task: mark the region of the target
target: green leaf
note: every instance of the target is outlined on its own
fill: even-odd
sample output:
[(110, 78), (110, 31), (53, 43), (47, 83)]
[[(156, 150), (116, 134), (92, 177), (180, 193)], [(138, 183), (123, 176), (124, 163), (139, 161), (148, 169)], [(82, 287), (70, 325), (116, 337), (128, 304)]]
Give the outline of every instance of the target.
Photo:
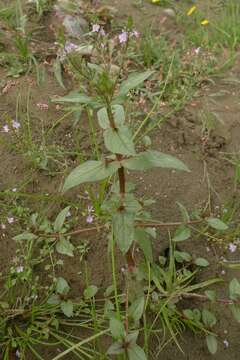
[(136, 344), (135, 345), (127, 349), (127, 353), (128, 353), (129, 360), (147, 360), (147, 358), (144, 351), (141, 347)]
[(215, 354), (217, 351), (217, 349), (218, 345), (217, 340), (215, 335), (207, 335), (206, 338), (207, 345), (208, 349), (211, 354)]
[(109, 297), (114, 291), (114, 287), (115, 286), (112, 285), (108, 286), (104, 293), (104, 297)]
[(93, 182), (102, 180), (114, 174), (120, 166), (118, 162), (112, 162), (106, 165), (105, 161), (94, 161), (90, 160), (82, 164), (76, 168), (70, 173), (66, 179), (63, 187), (63, 191), (65, 192), (70, 189), (83, 183), (88, 182)]
[(190, 254), (188, 252), (184, 252), (178, 251), (176, 250), (174, 253), (175, 258), (177, 262), (181, 263), (185, 261), (187, 262), (191, 261), (191, 257), (192, 258)]
[(60, 303), (60, 299), (59, 295), (55, 294), (52, 294), (49, 298), (47, 302), (48, 304), (53, 305), (58, 305)]
[(24, 233), (18, 235), (14, 237), (13, 236), (13, 240), (18, 241), (26, 240), (29, 241), (34, 240), (38, 238), (39, 237), (34, 234), (28, 232), (24, 232)]
[(69, 240), (64, 238), (65, 237), (61, 237), (56, 246), (56, 248), (57, 252), (63, 255), (67, 255), (68, 256), (73, 257), (74, 246), (73, 246)]
[(81, 94), (77, 92), (70, 92), (69, 94), (63, 97), (59, 97), (55, 99), (53, 99), (54, 102), (61, 103), (69, 103), (86, 104), (90, 104), (93, 102), (93, 98), (87, 96), (83, 94)]
[(54, 223), (54, 231), (56, 232), (60, 232), (65, 221), (65, 220), (70, 208), (70, 206), (69, 206), (65, 208), (58, 214), (58, 215)]
[(206, 289), (205, 294), (208, 298), (209, 300), (213, 302), (216, 301), (217, 295), (216, 297), (216, 292), (213, 290), (207, 290)]
[[(113, 105), (112, 108), (113, 116), (116, 127), (120, 127), (120, 126), (124, 125), (125, 119), (125, 114), (123, 106), (121, 105), (115, 104), (117, 105)], [(111, 127), (110, 124), (106, 107), (100, 109), (97, 114), (99, 125), (102, 127), (100, 128), (106, 129)]]
[(145, 232), (149, 234), (152, 238), (156, 239), (157, 235), (156, 230), (156, 228), (151, 228), (153, 227), (149, 228), (151, 227), (147, 228), (145, 228)]
[(106, 300), (104, 304), (104, 315), (103, 313), (104, 318), (111, 318), (113, 316), (115, 308), (113, 302), (109, 300)]
[(56, 291), (58, 294), (65, 295), (69, 292), (70, 288), (67, 282), (64, 278), (60, 277), (57, 280), (56, 287)]
[(113, 153), (116, 153), (130, 156), (136, 154), (133, 141), (132, 139), (132, 135), (130, 130), (127, 126), (123, 125), (115, 129), (111, 128), (107, 128), (104, 132), (104, 142), (107, 149)]
[(144, 310), (145, 301), (144, 296), (141, 296), (141, 297), (135, 300), (131, 305), (128, 310), (128, 312), (129, 316), (133, 319), (135, 323), (139, 321), (141, 318), (143, 314)]
[(10, 308), (8, 307), (10, 307), (8, 303), (4, 301), (0, 301), (0, 308), (5, 310), (8, 309)]
[(124, 352), (123, 344), (120, 342), (116, 342), (112, 344), (107, 351), (107, 354), (111, 355), (115, 355), (120, 354)]
[(145, 135), (142, 140), (143, 144), (146, 148), (148, 148), (152, 145), (152, 141), (150, 137), (147, 135)]
[(66, 301), (62, 301), (60, 307), (61, 305), (61, 309), (65, 316), (69, 317), (69, 318), (73, 316), (73, 305), (72, 301), (68, 300)]
[(190, 217), (187, 210), (180, 202), (176, 202), (179, 208), (184, 222), (188, 222), (190, 221)]
[(110, 127), (110, 124), (107, 111), (106, 107), (105, 107), (101, 109), (97, 112), (97, 114), (98, 122), (101, 128), (106, 129)]
[(240, 297), (240, 285), (239, 281), (235, 278), (233, 279), (232, 279), (229, 285), (229, 289), (230, 297), (232, 300), (238, 300)]
[(217, 320), (214, 314), (208, 310), (207, 309), (203, 309), (202, 312), (202, 318), (204, 325), (208, 328), (212, 328), (217, 322)]
[(198, 266), (202, 267), (206, 267), (210, 264), (209, 263), (205, 258), (198, 258), (196, 259), (195, 259), (194, 263)]
[(190, 320), (194, 320), (194, 314), (192, 310), (190, 309), (186, 309), (182, 311), (184, 312), (183, 313), (186, 318)]
[(191, 232), (189, 228), (184, 225), (181, 225), (176, 231), (174, 236), (173, 239), (174, 242), (178, 242), (186, 240), (191, 236)]
[(125, 111), (123, 106), (118, 104), (114, 105), (113, 104), (112, 109), (113, 111), (115, 124), (119, 127), (119, 126), (124, 125), (125, 119)]
[(94, 285), (91, 285), (87, 287), (84, 291), (84, 298), (88, 300), (89, 299), (95, 297), (95, 296), (98, 291), (98, 287)]
[(146, 229), (135, 229), (135, 238), (139, 245), (139, 246), (143, 252), (146, 259), (148, 261), (151, 263), (153, 262), (153, 258), (152, 245), (149, 235), (145, 230)]
[(125, 337), (126, 333), (125, 334), (125, 329), (123, 323), (119, 320), (115, 318), (111, 318), (110, 321), (110, 330), (112, 335), (114, 339), (121, 339)]
[(134, 224), (135, 218), (135, 213), (124, 211), (119, 211), (115, 214), (113, 216), (113, 228), (114, 236), (118, 245), (120, 249), (123, 254), (127, 253), (134, 240), (135, 232)]
[(233, 304), (229, 306), (231, 307), (230, 308), (233, 315), (235, 319), (239, 322), (240, 322), (240, 305), (234, 304)]
[(196, 321), (200, 321), (201, 319), (201, 311), (199, 309), (195, 308), (193, 311), (194, 316), (194, 320)]
[[(132, 194), (125, 194), (124, 203), (125, 210), (128, 212), (135, 213), (136, 213), (142, 209), (142, 207), (139, 202), (139, 201), (134, 198), (136, 197)], [(120, 205), (122, 201), (120, 197), (120, 201), (119, 205)]]
[(170, 155), (165, 154), (158, 151), (152, 150), (147, 150), (147, 151), (140, 153), (134, 157), (131, 158), (126, 160), (122, 161), (124, 167), (125, 167), (131, 170), (146, 170), (155, 167), (167, 168), (172, 169), (187, 171), (189, 172), (190, 171), (184, 163), (176, 158)]
[(130, 75), (126, 81), (123, 81), (120, 87), (119, 95), (122, 96), (124, 96), (128, 94), (130, 90), (131, 90), (137, 87), (141, 84), (147, 79), (155, 72), (153, 71), (147, 70), (147, 71), (140, 73), (134, 73), (130, 74)]
[(58, 58), (54, 61), (53, 66), (53, 68), (55, 77), (59, 84), (64, 90), (65, 88), (65, 87), (63, 83), (62, 74), (62, 68), (60, 60)]
[(217, 218), (209, 218), (208, 217), (207, 222), (212, 228), (222, 231), (229, 229), (228, 228), (228, 227), (224, 222)]
[(139, 335), (139, 331), (137, 330), (135, 331), (134, 331), (128, 334), (125, 340), (130, 346), (134, 346), (135, 345)]

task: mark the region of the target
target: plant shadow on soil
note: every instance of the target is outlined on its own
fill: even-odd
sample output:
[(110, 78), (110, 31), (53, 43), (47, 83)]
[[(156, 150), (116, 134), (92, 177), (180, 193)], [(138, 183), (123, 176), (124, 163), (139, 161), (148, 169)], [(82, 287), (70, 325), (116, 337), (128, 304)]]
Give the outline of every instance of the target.
[[(240, 93), (239, 86), (221, 79), (215, 81), (215, 85), (207, 86), (199, 91), (194, 100), (183, 111), (154, 130), (153, 139), (154, 148), (161, 151), (177, 156), (185, 162), (192, 171), (186, 174), (169, 171), (154, 170), (132, 177), (139, 178), (137, 191), (140, 195), (144, 194), (156, 200), (153, 211), (154, 217), (163, 221), (179, 221), (179, 216), (176, 200), (183, 204), (190, 210), (203, 207), (209, 199), (209, 191), (213, 208), (227, 202), (239, 195), (234, 189), (233, 183), (234, 169), (223, 157), (223, 153), (231, 153), (239, 151), (240, 126), (239, 114), (240, 106), (239, 100)], [(43, 112), (36, 105), (40, 100), (48, 102), (51, 96), (64, 94), (50, 72), (46, 77), (45, 82), (41, 88), (37, 88), (35, 81), (28, 74), (19, 79), (7, 94), (2, 94), (0, 98), (0, 111), (2, 116), (7, 113), (14, 117), (16, 105), (16, 98), (19, 93), (26, 99), (27, 95), (26, 84), (31, 88), (31, 117), (34, 129), (38, 129), (41, 120), (50, 126), (56, 117), (56, 108), (54, 104), (50, 104), (49, 109)], [(170, 343), (161, 353), (155, 352), (159, 345), (153, 338), (152, 343), (152, 360), (157, 359), (171, 360), (176, 359), (191, 359), (206, 360), (213, 357), (208, 353), (204, 340), (190, 333), (184, 333), (180, 341), (184, 354), (181, 354), (174, 343)], [(110, 273), (110, 265), (107, 258), (107, 240), (105, 234), (88, 236), (91, 247), (87, 260), (91, 275), (91, 282), (100, 287), (107, 287), (111, 282)], [(0, 190), (14, 188), (16, 183), (25, 182), (28, 169), (28, 164), (6, 146), (4, 142), (0, 142), (0, 151), (2, 161), (0, 171)], [(219, 337), (223, 340), (217, 355), (219, 360), (239, 360), (239, 325), (235, 323), (228, 309), (222, 308), (218, 310), (220, 316), (219, 331)], [(211, 265), (208, 270), (204, 270), (202, 277), (208, 274), (220, 275), (222, 269), (218, 262), (221, 256), (230, 256), (226, 249), (212, 245), (210, 252), (205, 251), (208, 245), (205, 239), (194, 243), (189, 242), (180, 248), (199, 256), (204, 256), (209, 260)], [(114, 1), (110, 4), (119, 9), (121, 19), (130, 12), (133, 16), (137, 27), (141, 22), (143, 28), (150, 22), (158, 23), (162, 10), (149, 4), (145, 15), (127, 0)], [(42, 172), (37, 172), (24, 190), (30, 194), (39, 193), (57, 194), (65, 174), (54, 177), (47, 176)], [(78, 297), (82, 291), (83, 281), (75, 275), (80, 271), (78, 258), (69, 261), (65, 260), (64, 276), (68, 281), (72, 289), (72, 295)], [(14, 244), (10, 233), (0, 235), (1, 247), (0, 271), (7, 267), (14, 254)], [(221, 121), (216, 121), (216, 125), (207, 140), (203, 140), (203, 116), (206, 112), (218, 114)], [(160, 236), (154, 245), (156, 257), (167, 244), (168, 232), (161, 232)], [(62, 142), (63, 136), (70, 132), (70, 126), (65, 122), (57, 132), (56, 141)], [(233, 78), (240, 80), (240, 75), (236, 69), (240, 63), (240, 59), (231, 73), (227, 74), (228, 79)], [(35, 209), (45, 205), (31, 199), (28, 205)], [(233, 276), (237, 276), (235, 272), (226, 269), (225, 280), (230, 280)], [(54, 202), (48, 210), (49, 217), (56, 212), (56, 207)], [(224, 338), (229, 341), (230, 347), (225, 349), (223, 343)], [(78, 191), (74, 191), (69, 195), (69, 199), (74, 198)], [(83, 240), (77, 237), (73, 240), (77, 243)], [(1, 115), (0, 125), (4, 125)], [(51, 358), (49, 353), (46, 359)], [(142, 21), (144, 15), (144, 26)], [(1, 133), (1, 137), (6, 135)], [(227, 335), (224, 330), (228, 331)]]

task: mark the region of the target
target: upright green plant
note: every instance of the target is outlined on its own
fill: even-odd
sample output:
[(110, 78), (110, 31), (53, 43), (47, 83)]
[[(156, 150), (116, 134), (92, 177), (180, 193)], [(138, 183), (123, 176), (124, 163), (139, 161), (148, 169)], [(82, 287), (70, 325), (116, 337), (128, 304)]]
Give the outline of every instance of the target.
[[(79, 165), (67, 176), (63, 188), (64, 192), (81, 184), (106, 180), (110, 178), (114, 179), (110, 194), (106, 198), (102, 205), (102, 211), (106, 216), (111, 226), (110, 246), (112, 255), (113, 285), (115, 296), (115, 311), (110, 314), (110, 331), (115, 341), (108, 351), (108, 355), (117, 355), (125, 359), (147, 359), (144, 351), (137, 343), (139, 335), (139, 322), (151, 302), (150, 297), (152, 290), (150, 284), (154, 282), (158, 292), (160, 309), (154, 322), (160, 317), (174, 340), (180, 329), (186, 325), (193, 329), (202, 331), (206, 334), (207, 344), (210, 352), (215, 353), (217, 348), (217, 341), (212, 329), (216, 322), (214, 315), (208, 311), (203, 310), (202, 314), (195, 310), (194, 315), (189, 311), (183, 314), (171, 303), (182, 297), (198, 298), (194, 291), (204, 288), (218, 281), (214, 279), (194, 285), (190, 284), (196, 272), (184, 271), (180, 279), (176, 274), (175, 261), (182, 262), (191, 259), (190, 255), (186, 253), (172, 250), (170, 254), (170, 265), (166, 270), (153, 264), (153, 259), (150, 236), (156, 236), (152, 228), (157, 225), (154, 221), (150, 222), (150, 215), (144, 208), (152, 202), (135, 198), (132, 184), (127, 182), (126, 176), (128, 171), (142, 171), (156, 167), (189, 171), (185, 164), (174, 157), (149, 148), (144, 151), (137, 152), (133, 134), (131, 120), (126, 113), (128, 95), (131, 90), (144, 85), (144, 81), (152, 77), (155, 72), (149, 70), (142, 72), (133, 71), (126, 77), (126, 71), (131, 72), (126, 65), (128, 46), (138, 35), (129, 23), (125, 31), (111, 39), (99, 25), (94, 24), (92, 33), (98, 40), (92, 44), (81, 47), (69, 43), (65, 49), (71, 68), (82, 81), (82, 91), (72, 93), (62, 98), (57, 99), (58, 102), (77, 105), (82, 109), (92, 109), (97, 115), (98, 123), (101, 129), (105, 148), (100, 155), (100, 148), (94, 158), (86, 161)], [(127, 264), (125, 303), (125, 315), (121, 314), (119, 299), (117, 291), (117, 281), (115, 259), (115, 244), (118, 246)], [(148, 292), (146, 298), (143, 289), (132, 294), (130, 283), (137, 277), (138, 271), (134, 256), (136, 243), (143, 252), (147, 263), (146, 280), (148, 280)], [(173, 241), (177, 242), (187, 240), (192, 233), (187, 225), (190, 220), (188, 215), (182, 206), (184, 221), (176, 231)], [(229, 227), (218, 218), (207, 218), (207, 224), (216, 230), (224, 231)], [(204, 267), (209, 264), (205, 259), (199, 258), (194, 261), (196, 266)], [(149, 335), (153, 329), (153, 325), (149, 331), (145, 329), (145, 348), (147, 351)], [(208, 294), (201, 297), (208, 300)]]
[[(124, 103), (126, 102), (129, 91), (144, 83), (144, 81), (153, 75), (153, 71), (137, 72), (131, 73), (126, 80), (122, 80), (122, 72), (129, 42), (131, 38), (137, 35), (130, 26), (124, 31), (111, 43), (103, 39), (105, 35), (99, 26), (95, 25), (93, 29), (98, 33), (98, 41), (102, 41), (102, 47), (94, 47), (99, 57), (106, 62), (102, 65), (94, 65), (90, 63), (82, 56), (81, 65), (78, 70), (86, 80), (92, 96), (88, 94), (71, 94), (59, 101), (75, 102), (97, 109), (97, 119), (102, 132), (105, 147), (110, 154), (103, 153), (100, 159), (86, 161), (73, 170), (66, 179), (63, 188), (64, 192), (74, 187), (84, 183), (100, 181), (116, 175), (117, 181), (109, 198), (105, 201), (102, 207), (111, 220), (112, 228), (112, 246), (116, 243), (125, 257), (129, 273), (133, 273), (135, 269), (134, 250), (134, 242), (138, 240), (137, 232), (146, 218), (144, 212), (144, 203), (136, 199), (126, 180), (126, 170), (146, 170), (154, 167), (158, 167), (189, 171), (186, 165), (181, 161), (169, 155), (164, 154), (158, 151), (149, 149), (138, 153), (136, 150), (131, 129), (131, 120), (126, 118)], [(136, 344), (138, 332), (129, 332), (127, 319), (125, 319), (125, 328), (121, 323), (119, 316), (110, 320), (113, 337), (118, 340), (109, 350), (109, 354), (124, 354), (128, 358), (133, 360), (137, 353), (140, 358), (145, 359), (144, 351)], [(121, 60), (116, 72), (112, 71), (113, 65), (111, 61), (116, 53), (121, 53)], [(144, 297), (141, 297), (140, 308), (140, 320), (144, 307)], [(76, 59), (70, 57), (71, 64), (76, 65)], [(150, 244), (139, 244), (144, 248)], [(126, 299), (126, 309), (128, 309), (128, 299)]]

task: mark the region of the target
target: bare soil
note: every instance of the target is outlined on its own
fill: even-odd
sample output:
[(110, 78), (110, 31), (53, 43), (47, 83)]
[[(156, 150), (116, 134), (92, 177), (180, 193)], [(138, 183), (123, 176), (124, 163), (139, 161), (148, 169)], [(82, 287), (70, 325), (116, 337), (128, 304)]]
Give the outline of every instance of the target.
[[(148, 172), (134, 175), (134, 178), (139, 178), (137, 191), (140, 195), (144, 194), (156, 200), (153, 211), (154, 217), (163, 221), (176, 221), (181, 220), (176, 201), (183, 203), (190, 212), (194, 209), (204, 207), (208, 202), (215, 213), (224, 204), (234, 201), (239, 194), (233, 185), (234, 170), (232, 165), (223, 158), (225, 153), (239, 152), (240, 125), (239, 112), (240, 82), (239, 61), (238, 59), (235, 68), (221, 79), (214, 79), (215, 84), (201, 89), (183, 111), (153, 131), (153, 148), (177, 156), (185, 162), (192, 171), (187, 174), (156, 169)], [(64, 112), (49, 100), (54, 96), (69, 92), (61, 89), (54, 78), (51, 68), (46, 65), (46, 79), (42, 86), (38, 87), (34, 78), (28, 74), (18, 79), (8, 92), (0, 95), (0, 129), (5, 123), (5, 116), (15, 117), (17, 95), (21, 94), (21, 102), (25, 107), (27, 97), (30, 90), (30, 114), (35, 138), (40, 133), (42, 124), (49, 128)], [(30, 164), (20, 155), (16, 154), (5, 140), (7, 135), (0, 132), (0, 152), (1, 156), (0, 179), (0, 191), (13, 188), (18, 184), (29, 180)], [(167, 32), (174, 26), (174, 18), (162, 21), (165, 16), (160, 8), (147, 3), (141, 10), (128, 0), (105, 2), (118, 9), (118, 19), (123, 20), (130, 14), (134, 17), (136, 27), (143, 31), (151, 25), (156, 32), (160, 28)], [(180, 340), (184, 353), (183, 355), (173, 342), (158, 354), (158, 344), (154, 338), (152, 341), (152, 360), (159, 359), (169, 360), (180, 359), (189, 359), (206, 360), (213, 357), (209, 354), (203, 339), (186, 332)], [(220, 316), (218, 329), (220, 348), (217, 354), (218, 360), (236, 360), (240, 359), (239, 326), (233, 319), (227, 308), (222, 307), (217, 310)], [(107, 255), (107, 240), (105, 234), (91, 235), (88, 239), (91, 245), (88, 259), (92, 283), (100, 287), (105, 287), (111, 283), (110, 272)], [(234, 277), (239, 277), (239, 272), (227, 270), (225, 274), (221, 274), (222, 268), (219, 263), (221, 255), (231, 258), (226, 245), (210, 244), (205, 238), (194, 242), (189, 242), (180, 247), (198, 256), (203, 256), (210, 261), (212, 267), (202, 272), (202, 278), (206, 274), (223, 276), (226, 281)], [(51, 177), (42, 172), (34, 171), (30, 182), (22, 188), (27, 194), (54, 194), (59, 195), (58, 191), (64, 178), (64, 173)], [(12, 231), (0, 233), (1, 252), (0, 257), (0, 271), (6, 269), (15, 253), (15, 245), (11, 237), (14, 232), (14, 225)], [(65, 261), (64, 276), (68, 279), (76, 298), (82, 291), (82, 282), (81, 275), (76, 275), (80, 270), (78, 258)], [(71, 117), (58, 128), (54, 142), (67, 144), (71, 127), (68, 122), (72, 121)], [(211, 113), (217, 114), (214, 127), (207, 139), (204, 130), (204, 116)], [(166, 246), (168, 237), (167, 232), (162, 232), (154, 245), (156, 258)], [(36, 209), (43, 208), (47, 202), (33, 197), (28, 200), (29, 206)], [(46, 211), (49, 216), (56, 215), (59, 205), (64, 204), (64, 199), (60, 199), (58, 205), (53, 201)], [(49, 110), (40, 110), (37, 105), (40, 102), (49, 104)], [(229, 347), (225, 349), (223, 342), (226, 338), (229, 342)], [(82, 238), (75, 237), (75, 243), (81, 242)], [(77, 192), (72, 192), (70, 198), (75, 196)], [(235, 258), (240, 254), (234, 253)]]

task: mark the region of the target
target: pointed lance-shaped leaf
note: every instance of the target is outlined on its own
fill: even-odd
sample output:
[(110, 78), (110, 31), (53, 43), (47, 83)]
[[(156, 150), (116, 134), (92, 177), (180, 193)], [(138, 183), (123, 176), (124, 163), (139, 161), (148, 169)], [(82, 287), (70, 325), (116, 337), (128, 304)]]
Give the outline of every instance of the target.
[(140, 85), (151, 76), (154, 72), (154, 71), (147, 70), (147, 71), (140, 73), (135, 72), (135, 73), (130, 74), (127, 80), (122, 82), (119, 93), (120, 97), (123, 96), (127, 95), (129, 92), (131, 90), (139, 86)]
[(179, 170), (186, 171), (190, 171), (186, 165), (180, 160), (170, 155), (162, 153), (158, 151), (152, 150), (147, 150), (147, 151), (140, 153), (137, 155), (133, 157), (123, 161), (123, 166), (131, 170), (146, 170), (155, 167), (174, 169)]
[(123, 254), (126, 254), (132, 244), (134, 240), (135, 232), (134, 223), (135, 217), (135, 213), (129, 212), (125, 210), (121, 211), (119, 211), (115, 214), (113, 216), (113, 228), (114, 236), (119, 247)]
[(111, 128), (107, 128), (104, 132), (104, 142), (107, 149), (113, 153), (115, 153), (125, 155), (132, 156), (136, 154), (132, 137), (132, 135), (130, 130), (127, 126), (123, 125), (115, 129)]
[[(121, 105), (115, 104), (117, 105), (112, 105), (112, 110), (114, 122), (117, 128), (123, 125), (124, 125), (125, 119), (125, 112), (123, 106)], [(106, 129), (110, 127), (110, 123), (106, 107), (104, 107), (99, 110), (97, 114), (99, 125), (102, 127), (100, 128)]]
[(66, 179), (63, 188), (63, 193), (70, 189), (83, 183), (88, 182), (93, 182), (102, 180), (114, 174), (120, 166), (119, 162), (114, 161), (108, 164), (103, 161), (96, 161), (90, 160), (80, 165), (71, 172)]
[(58, 215), (54, 223), (54, 230), (55, 232), (59, 232), (61, 230), (66, 218), (68, 213), (69, 213), (70, 206), (66, 207), (58, 214)]

